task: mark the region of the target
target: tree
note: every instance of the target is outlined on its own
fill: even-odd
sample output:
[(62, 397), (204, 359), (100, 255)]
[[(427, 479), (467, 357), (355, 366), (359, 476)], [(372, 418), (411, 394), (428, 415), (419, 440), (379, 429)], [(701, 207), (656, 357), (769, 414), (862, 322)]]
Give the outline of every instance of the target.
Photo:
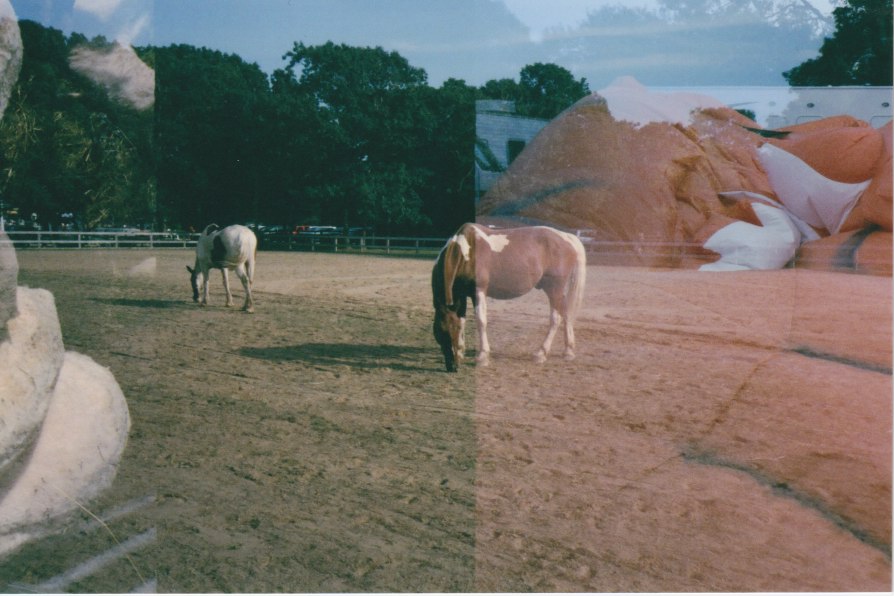
[[(53, 225), (62, 212), (73, 212), (85, 226), (118, 223), (151, 223), (155, 216), (155, 190), (152, 167), (152, 113), (139, 113), (110, 99), (104, 90), (70, 68), (67, 58), (72, 48), (88, 41), (77, 33), (67, 38), (59, 31), (25, 20), (19, 24), (25, 51), (21, 73), (0, 129), (0, 168), (3, 174), (4, 203), (18, 207), (22, 214), (36, 213), (40, 222)], [(102, 37), (89, 41), (93, 47), (104, 47), (109, 44)]]
[(480, 89), (480, 94), (482, 99), (506, 100), (513, 101), (517, 101), (521, 95), (521, 90), (518, 82), (512, 79), (505, 78), (487, 81)]
[(536, 118), (551, 119), (580, 99), (590, 93), (586, 79), (575, 80), (571, 72), (560, 66), (553, 64), (536, 63), (525, 67), (521, 70), (519, 87), (520, 94), (517, 104), (517, 112)]
[(551, 119), (580, 99), (590, 93), (586, 79), (575, 80), (571, 72), (563, 67), (553, 64), (536, 63), (524, 67), (520, 72), (519, 82), (509, 79), (490, 80), (479, 89), (479, 99), (489, 99), (514, 100), (517, 114), (534, 118)]
[(892, 0), (849, 0), (845, 5), (834, 9), (833, 13), (836, 30), (832, 37), (827, 37), (820, 49), (818, 57), (807, 61), (782, 74), (792, 86), (839, 85), (873, 85), (888, 86), (892, 84)]
[(437, 115), (431, 112), (427, 76), (422, 69), (414, 68), (399, 54), (378, 48), (361, 48), (329, 43), (319, 46), (307, 46), (298, 42), (285, 56), (288, 65), (274, 74), (274, 91), (297, 97), (309, 97), (319, 110), (320, 126), (329, 131), (328, 140), (318, 150), (326, 152), (325, 165), (309, 183), (308, 193), (320, 204), (319, 216), (339, 225), (374, 224), (382, 231), (428, 226), (432, 221), (421, 211), (423, 191), (431, 181), (431, 172), (421, 157), (430, 153), (429, 144)]
[(6, 208), (12, 205), (46, 223), (61, 212), (74, 211), (87, 226), (155, 223), (198, 230), (209, 223), (255, 222), (286, 225), (313, 223), (372, 226), (380, 233), (446, 235), (474, 215), (473, 164), (475, 89), (458, 80), (447, 81), (439, 90), (428, 86), (425, 71), (411, 66), (400, 55), (377, 48), (360, 48), (331, 44), (309, 47), (297, 43), (286, 57), (286, 67), (269, 76), (237, 56), (185, 45), (137, 48), (140, 58), (155, 68), (155, 111), (139, 112), (111, 101), (106, 91), (68, 67), (71, 48), (85, 43), (103, 50), (109, 42), (70, 35), (25, 21), (22, 26), (26, 60), (0, 128), (0, 187)]
[(269, 82), (257, 65), (245, 63), (239, 56), (183, 45), (155, 48), (156, 78), (156, 131), (159, 202), (173, 221), (198, 229), (213, 221), (222, 224), (255, 219), (259, 205), (269, 194), (266, 184), (273, 177), (266, 169), (269, 156), (277, 149), (262, 141), (263, 130), (258, 124), (259, 117), (268, 112)]

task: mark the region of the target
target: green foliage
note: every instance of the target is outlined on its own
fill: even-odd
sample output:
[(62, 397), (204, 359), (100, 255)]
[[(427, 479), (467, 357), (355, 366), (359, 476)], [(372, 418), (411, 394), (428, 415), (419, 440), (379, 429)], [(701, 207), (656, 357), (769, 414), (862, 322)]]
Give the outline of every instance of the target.
[(488, 92), (515, 101), (528, 115), (550, 118), (588, 92), (585, 81), (575, 81), (568, 71), (554, 65), (535, 64), (522, 70), (521, 81), (494, 81), (479, 89), (452, 78), (436, 89), (428, 85), (426, 73), (393, 52), (328, 43), (314, 47), (298, 43), (284, 56), (284, 66), (269, 76), (237, 56), (186, 45), (136, 48), (140, 58), (155, 69), (155, 109), (142, 113), (112, 101), (104, 90), (70, 68), (67, 57), (76, 46), (107, 48), (108, 40), (73, 34), (67, 38), (60, 32), (25, 20), (20, 24), (25, 48), (22, 72), (0, 127), (0, 187), (5, 206), (14, 205), (23, 213), (36, 212), (40, 221), (53, 224), (62, 212), (74, 212), (82, 226), (141, 225), (200, 229), (209, 223), (257, 222), (273, 225), (319, 224), (373, 227), (377, 233), (447, 235), (474, 216), (475, 100)]
[(159, 202), (167, 220), (200, 229), (212, 221), (224, 224), (255, 217), (260, 203), (266, 195), (267, 169), (266, 158), (272, 149), (263, 146), (263, 129), (255, 124), (270, 114), (267, 76), (255, 65), (249, 65), (236, 56), (183, 45), (155, 49), (156, 71), (156, 115), (155, 130), (158, 153), (157, 167)]
[(575, 80), (570, 72), (564, 68), (554, 64), (535, 63), (524, 67), (520, 73), (520, 94), (517, 104), (517, 108), (520, 113), (536, 118), (551, 119), (580, 99), (590, 93), (586, 79)]
[(873, 85), (888, 86), (892, 84), (892, 0), (849, 0), (846, 4), (833, 10), (836, 30), (832, 38), (826, 38), (819, 51), (819, 55), (782, 74), (792, 86), (848, 85)]
[(560, 66), (553, 64), (534, 63), (521, 69), (518, 83), (511, 79), (490, 80), (479, 89), (478, 95), (480, 99), (510, 100), (515, 102), (517, 114), (534, 118), (551, 119), (591, 92), (585, 79), (575, 80), (571, 72)]
[(411, 66), (401, 55), (378, 48), (358, 48), (330, 43), (312, 48), (299, 43), (286, 56), (287, 66), (273, 74), (273, 92), (294, 102), (304, 102), (317, 107), (316, 129), (304, 132), (317, 137), (314, 157), (322, 162), (307, 181), (312, 201), (320, 206), (314, 215), (327, 222), (342, 225), (374, 225), (379, 232), (424, 232), (449, 233), (457, 224), (453, 213), (470, 219), (472, 190), (468, 185), (472, 170), (471, 148), (474, 138), (474, 92), (460, 81), (448, 81), (439, 91), (428, 86), (425, 71)]
[[(66, 39), (60, 31), (46, 28), (29, 21), (21, 21), (20, 28), (25, 52), (21, 72), (0, 128), (0, 189), (7, 207), (16, 206), (21, 214), (37, 213), (39, 222), (54, 225), (62, 212), (78, 212), (83, 225), (91, 226), (103, 223), (153, 221), (155, 206), (151, 140), (152, 114), (138, 114), (109, 100), (104, 92), (68, 66), (67, 57), (74, 44), (86, 43), (82, 35)], [(100, 37), (88, 42), (94, 47), (105, 47), (108, 43)]]
[(486, 82), (480, 89), (479, 95), (481, 99), (487, 99), (517, 101), (521, 97), (522, 93), (519, 83), (511, 79), (503, 78), (505, 79), (491, 80)]

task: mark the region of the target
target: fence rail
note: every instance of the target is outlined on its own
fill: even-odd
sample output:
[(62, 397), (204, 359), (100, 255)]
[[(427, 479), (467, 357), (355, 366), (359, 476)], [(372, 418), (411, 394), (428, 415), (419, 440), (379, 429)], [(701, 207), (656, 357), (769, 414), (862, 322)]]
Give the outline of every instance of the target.
[[(265, 235), (259, 234), (259, 249), (264, 250), (297, 251), (434, 256), (446, 242), (446, 238), (415, 237), (361, 236), (299, 234)], [(715, 260), (717, 256), (698, 243), (646, 241), (632, 242), (602, 241), (584, 235), (583, 240), (590, 264), (690, 268)], [(198, 234), (131, 231), (121, 232), (71, 232), (7, 231), (7, 235), (17, 249), (44, 248), (76, 249), (97, 248), (186, 248), (195, 246)], [(877, 270), (890, 272), (890, 261), (878, 259), (868, 255), (860, 257), (860, 264), (842, 262), (841, 247), (835, 244), (828, 246), (815, 246), (806, 254), (797, 253), (787, 266), (823, 268), (832, 264), (835, 268), (845, 270)]]
[[(195, 246), (198, 235), (187, 233), (128, 231), (124, 232), (60, 231), (6, 231), (7, 235), (17, 249), (40, 248), (72, 248), (76, 249), (93, 248), (186, 248)], [(267, 236), (260, 234), (258, 247), (263, 250), (282, 250), (344, 252), (350, 251), (396, 253), (426, 253), (439, 250), (445, 242), (446, 238), (418, 237), (320, 235), (293, 235)]]
[(260, 249), (265, 250), (292, 250), (336, 252), (376, 252), (388, 254), (416, 254), (438, 252), (444, 244), (447, 238), (390, 236), (360, 236), (300, 234), (296, 235), (291, 235), (260, 237)]
[(136, 231), (118, 232), (62, 231), (5, 231), (6, 234), (16, 248), (92, 248), (110, 247), (115, 248), (140, 247), (183, 247), (194, 246), (198, 235)]
[[(436, 252), (445, 244), (447, 238), (427, 238), (408, 236), (355, 236), (304, 234), (292, 234), (270, 235), (259, 234), (258, 238), (260, 250), (287, 250), (333, 252), (379, 252), (389, 254), (416, 254)], [(17, 249), (42, 248), (186, 248), (195, 246), (199, 234), (164, 232), (64, 232), (6, 231), (7, 235)]]

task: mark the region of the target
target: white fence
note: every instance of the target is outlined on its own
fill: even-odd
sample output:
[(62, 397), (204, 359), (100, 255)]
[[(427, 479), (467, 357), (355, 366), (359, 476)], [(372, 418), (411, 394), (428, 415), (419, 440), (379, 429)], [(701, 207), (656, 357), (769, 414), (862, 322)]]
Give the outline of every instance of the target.
[[(446, 242), (446, 238), (289, 234), (269, 235), (259, 234), (259, 245), (261, 250), (361, 253), (434, 257)], [(157, 233), (136, 231), (116, 232), (60, 232), (12, 231), (6, 233), (16, 249), (163, 248), (190, 248), (195, 246), (198, 234)], [(696, 243), (668, 242), (629, 242), (601, 241), (584, 234), (582, 240), (588, 255), (588, 263), (595, 265), (609, 265), (690, 268), (715, 260), (717, 256)], [(870, 255), (861, 255), (859, 268), (853, 261), (855, 257), (851, 254), (860, 244), (854, 245), (849, 253), (846, 247), (834, 244), (827, 246), (813, 246), (809, 254), (796, 256), (788, 266), (826, 267), (831, 266), (845, 270), (873, 269), (890, 270), (889, 261), (875, 259)]]
[(116, 232), (36, 231), (9, 231), (5, 232), (16, 248), (88, 248), (111, 247), (117, 248), (136, 247), (183, 247), (194, 246), (197, 235), (135, 231)]
[(259, 239), (261, 250), (294, 250), (336, 252), (376, 252), (388, 254), (399, 253), (411, 253), (416, 254), (436, 252), (440, 250), (446, 242), (446, 238), (419, 237), (374, 236), (319, 235), (315, 234), (293, 234), (266, 236), (262, 234)]
[[(17, 249), (42, 248), (65, 248), (74, 249), (97, 248), (186, 248), (195, 246), (199, 234), (165, 232), (165, 233), (128, 230), (120, 232), (62, 231), (6, 231), (7, 235)], [(294, 250), (298, 251), (355, 252), (413, 253), (418, 254), (439, 251), (447, 238), (413, 237), (359, 236), (301, 234), (262, 235), (259, 235), (259, 247), (263, 250)]]

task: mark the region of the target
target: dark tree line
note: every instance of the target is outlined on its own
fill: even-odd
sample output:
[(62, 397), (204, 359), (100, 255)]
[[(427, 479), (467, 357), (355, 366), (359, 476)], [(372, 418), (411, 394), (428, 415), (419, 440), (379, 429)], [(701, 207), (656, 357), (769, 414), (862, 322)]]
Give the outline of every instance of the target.
[(840, 85), (869, 85), (890, 86), (894, 75), (892, 63), (892, 29), (894, 25), (892, 18), (892, 0), (849, 0), (846, 5), (835, 8), (833, 12), (836, 29), (834, 35), (825, 39), (817, 58), (809, 60), (782, 74), (792, 86)]
[[(75, 47), (109, 45), (103, 38), (89, 40), (23, 20), (20, 24), (25, 48), (23, 70), (0, 130), (0, 195), (7, 210), (15, 206), (21, 215), (34, 213), (44, 225), (58, 226), (62, 213), (74, 213), (81, 227), (133, 225), (198, 229), (207, 223), (254, 222), (283, 225), (318, 224), (371, 227), (381, 234), (446, 234), (473, 217), (474, 100), (488, 96), (486, 91), (452, 79), (436, 89), (428, 85), (426, 73), (395, 52), (327, 43), (316, 47), (297, 43), (284, 56), (284, 66), (269, 76), (237, 56), (186, 45), (138, 48), (139, 56), (156, 71), (155, 109), (141, 113), (111, 101), (103, 90), (70, 68), (67, 57)], [(500, 96), (516, 100), (522, 113), (550, 118), (588, 92), (584, 82), (575, 84), (569, 72), (554, 65), (535, 65), (522, 71), (522, 81)]]
[[(0, 199), (8, 216), (13, 207), (28, 219), (34, 213), (41, 222), (54, 222), (62, 212), (77, 213), (84, 225), (95, 226), (116, 218), (132, 221), (150, 221), (156, 212), (152, 114), (138, 112), (111, 101), (103, 90), (70, 68), (67, 60), (70, 49), (88, 42), (82, 35), (66, 38), (59, 32), (24, 20), (20, 25), (25, 54), (19, 78), (0, 126)], [(106, 43), (100, 39), (92, 43)]]
[(378, 49), (325, 45), (311, 48), (298, 43), (286, 56), (287, 65), (268, 78), (254, 65), (247, 64), (236, 56), (185, 46), (154, 48), (157, 81), (156, 128), (159, 204), (172, 220), (197, 227), (207, 221), (252, 221), (281, 224), (318, 223), (345, 226), (373, 226), (380, 233), (442, 231), (473, 215), (465, 198), (471, 196), (471, 160), (461, 149), (474, 141), (473, 91), (460, 84), (433, 89), (426, 85), (425, 72), (411, 67), (401, 56)]
[[(159, 204), (176, 221), (196, 225), (207, 220), (251, 220), (269, 223), (320, 223), (342, 226), (371, 226), (379, 233), (448, 233), (474, 216), (473, 148), (475, 137), (474, 100), (492, 96), (459, 80), (447, 80), (439, 89), (428, 86), (426, 71), (411, 66), (401, 55), (378, 48), (362, 48), (329, 43), (317, 46), (296, 43), (284, 56), (285, 64), (266, 81), (260, 70), (235, 56), (184, 46), (154, 48), (157, 83), (156, 128), (159, 153)], [(548, 119), (587, 93), (585, 82), (575, 83), (567, 70), (554, 65), (527, 66), (509, 97), (517, 101), (520, 112)]]

